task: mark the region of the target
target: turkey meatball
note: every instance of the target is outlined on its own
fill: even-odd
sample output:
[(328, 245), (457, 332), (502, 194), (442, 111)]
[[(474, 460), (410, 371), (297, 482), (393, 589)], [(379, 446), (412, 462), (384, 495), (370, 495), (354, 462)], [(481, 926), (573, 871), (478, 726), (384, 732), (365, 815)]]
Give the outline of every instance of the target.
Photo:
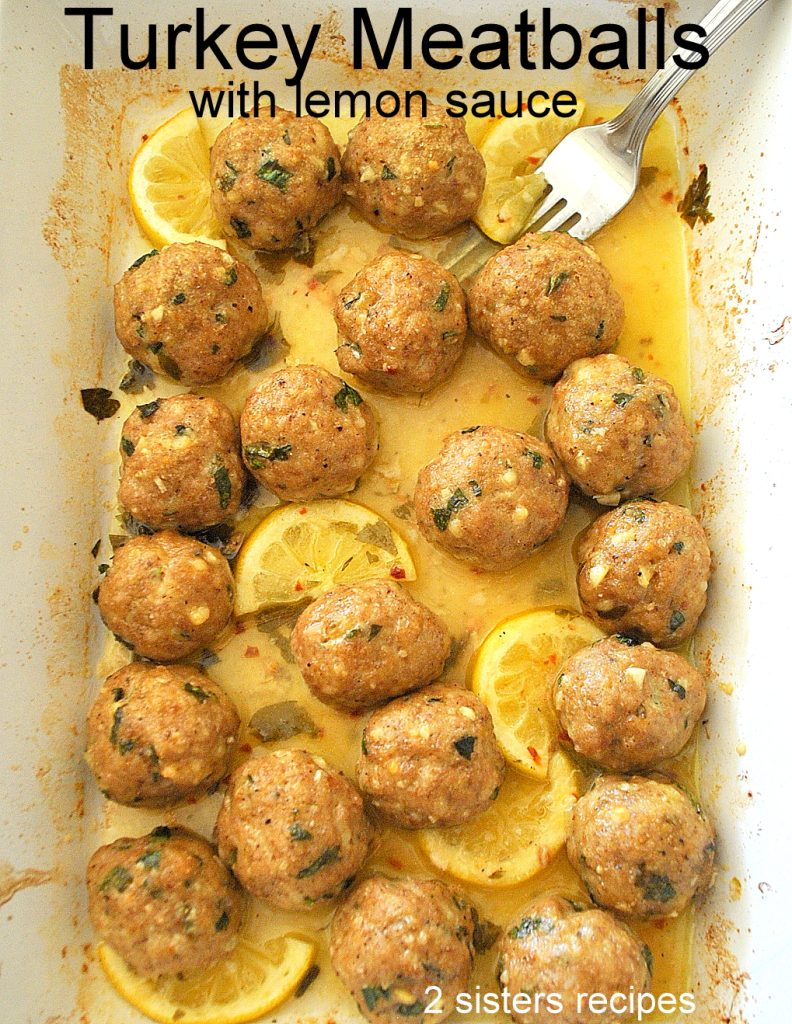
[(237, 711), (222, 689), (197, 668), (183, 665), (165, 666), (135, 662), (115, 672), (105, 681), (89, 713), (86, 758), (98, 784), (108, 799), (127, 805), (160, 807), (198, 798), (214, 790), (230, 769), (230, 761), (240, 724)]
[(184, 394), (154, 401), (138, 407), (124, 423), (120, 444), (122, 463), (119, 502), (136, 518), (153, 529), (172, 527), (194, 532), (221, 522), (235, 515), (240, 503), (245, 475), (239, 454), (237, 430), (232, 414), (224, 404), (213, 398)]
[(278, 252), (294, 246), (338, 203), (342, 195), (340, 153), (326, 126), (313, 117), (299, 117), (287, 110), (276, 108), (274, 116), (245, 117), (233, 121), (218, 136), (211, 150), (211, 203), (226, 236), (250, 248)]
[(359, 393), (342, 380), (317, 366), (298, 365), (284, 368), (270, 375), (252, 391), (245, 402), (240, 424), (244, 460), (253, 477), (284, 501), (304, 501), (322, 497), (336, 497), (351, 491), (375, 457), (378, 445), (376, 420), (370, 408)]
[[(590, 1006), (588, 997), (593, 993), (602, 994), (610, 1001), (613, 996), (648, 992), (651, 986), (652, 960), (649, 948), (640, 942), (627, 926), (603, 910), (577, 907), (569, 900), (553, 895), (537, 897), (523, 909), (519, 917), (506, 929), (499, 946), (498, 976), (500, 985), (512, 997), (511, 1016), (519, 1024), (572, 1024), (614, 1024), (634, 1017), (626, 1009), (621, 1013)], [(560, 999), (565, 1011), (559, 1014), (546, 1002), (535, 999), (538, 993), (552, 993)], [(536, 995), (533, 1004), (528, 1001), (531, 994)]]
[(700, 673), (684, 658), (673, 652), (659, 650), (649, 643), (637, 644), (625, 636), (609, 637), (581, 650), (568, 659), (554, 685), (553, 699), (559, 722), (577, 753), (606, 768), (617, 771), (641, 770), (676, 755), (686, 744), (705, 706), (706, 684)]
[(373, 834), (364, 813), (362, 798), (353, 785), (339, 772), (329, 767), (323, 760), (299, 749), (274, 750), (261, 757), (250, 757), (233, 772), (215, 827), (219, 853), (247, 891), (285, 910), (306, 909), (319, 902), (333, 899), (350, 886), (368, 853)]
[(99, 936), (121, 956), (135, 973), (148, 977), (188, 973), (204, 969), (229, 956), (235, 945), (242, 921), (243, 894), (207, 840), (184, 829), (161, 826), (141, 838), (122, 838), (99, 848), (92, 857), (87, 868), (88, 905), (91, 921)]
[(514, 360), (531, 375), (546, 381), (554, 381), (573, 360), (607, 351), (615, 345), (624, 324), (624, 304), (613, 284), (610, 274), (590, 247), (565, 233), (530, 233), (492, 256), (478, 275), (469, 293), (469, 308), (471, 328), (495, 349)]
[(321, 596), (301, 614), (292, 633), (291, 646), (304, 680), (316, 697), (325, 702), (352, 711), (376, 705), (429, 683), (440, 675), (450, 651), (450, 637), (445, 627), (433, 612), (415, 600), (395, 582), (377, 579), (337, 588)]
[[(337, 909), (332, 924), (330, 940), (331, 961), (336, 972), (352, 994), (363, 1016), (374, 1024), (399, 1024), (407, 1018), (418, 1021), (445, 1019), (454, 1009), (456, 995), (469, 989), (473, 960), (474, 919), (472, 911), (461, 897), (440, 880), (396, 879), (375, 875), (357, 885)], [(425, 1015), (430, 985), (442, 989), (441, 1002), (434, 1003), (431, 1018)]]
[(505, 763), (496, 741), (491, 715), (485, 705), (470, 691), (449, 685), (435, 684), (416, 693), (395, 700), (372, 714), (364, 730), (361, 755), (357, 767), (358, 783), (370, 803), (388, 822), (407, 828), (441, 827), (465, 823), (484, 811), (497, 796), (505, 773)]
[(366, 265), (339, 294), (335, 308), (335, 319), (340, 334), (336, 354), (341, 369), (382, 390), (395, 394), (424, 393), (448, 379), (462, 351), (467, 325), (464, 292), (455, 277), (433, 260), (409, 253), (390, 252)]
[(164, 662), (179, 660), (208, 645), (227, 623), (232, 613), (234, 594), (233, 580), (227, 561), (213, 547), (171, 531), (165, 531), (149, 536), (143, 535), (131, 539), (115, 552), (112, 564), (99, 587), (98, 604), (103, 621), (121, 642), (143, 657)]
[(605, 629), (617, 631), (662, 647), (674, 646), (691, 635), (706, 604), (711, 558), (705, 534), (695, 517), (686, 509), (669, 503), (645, 501), (630, 502), (600, 517), (583, 536), (579, 547), (578, 590), (584, 609)]
[(545, 426), (547, 438), (573, 481), (583, 493), (606, 505), (616, 505), (624, 499), (653, 493), (670, 487), (688, 468), (693, 449), (693, 438), (686, 424), (675, 392), (668, 382), (613, 353), (573, 362), (553, 389), (551, 403)]
[(512, 567), (523, 560), (558, 530), (565, 516), (568, 498), (568, 479), (550, 447), (530, 435), (494, 426), (477, 426), (458, 431), (446, 437), (438, 457), (420, 472), (414, 498), (418, 526), (428, 541), (479, 568), (500, 570)]
[(411, 238), (424, 238), (443, 234), (472, 217), (482, 198), (486, 173), (483, 158), (468, 139), (462, 119), (450, 117), (441, 106), (428, 104), (426, 117), (416, 113), (391, 117), (373, 116), (360, 120), (350, 133), (342, 161), (345, 190), (355, 208), (375, 227)]
[(158, 252), (154, 251), (136, 260), (114, 288), (115, 330), (125, 350), (138, 361), (184, 385), (203, 385), (222, 378), (240, 358), (246, 356), (267, 327), (267, 311), (257, 277), (249, 268), (215, 246), (199, 242), (175, 243)]
[(595, 902), (621, 913), (644, 918), (676, 916), (684, 910), (695, 896), (706, 891), (711, 882), (715, 848), (715, 833), (703, 811), (684, 791), (669, 782), (638, 776), (601, 775), (574, 807), (571, 832), (567, 845), (568, 856)]

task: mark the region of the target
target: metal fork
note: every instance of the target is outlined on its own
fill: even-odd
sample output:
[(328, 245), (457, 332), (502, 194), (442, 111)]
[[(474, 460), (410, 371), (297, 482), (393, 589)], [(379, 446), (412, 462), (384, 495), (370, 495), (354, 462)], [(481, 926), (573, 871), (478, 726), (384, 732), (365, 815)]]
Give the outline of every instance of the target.
[[(644, 146), (649, 131), (666, 106), (697, 69), (680, 67), (673, 60), (673, 56), (687, 53), (681, 48), (676, 50), (663, 69), (657, 71), (627, 107), (611, 121), (572, 130), (549, 154), (539, 169), (547, 184), (545, 196), (533, 212), (527, 231), (565, 231), (581, 240), (586, 240), (613, 218), (629, 201), (637, 189)], [(702, 41), (712, 53), (734, 34), (767, 0), (720, 0), (700, 23), (706, 34)], [(472, 225), (467, 237), (441, 254), (440, 259), (463, 280), (478, 271), (492, 254), (501, 248)]]

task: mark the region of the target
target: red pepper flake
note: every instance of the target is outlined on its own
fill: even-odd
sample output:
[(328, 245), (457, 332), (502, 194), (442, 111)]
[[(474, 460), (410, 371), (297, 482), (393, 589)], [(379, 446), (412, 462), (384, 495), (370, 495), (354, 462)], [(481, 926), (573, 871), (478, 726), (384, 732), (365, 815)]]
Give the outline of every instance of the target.
[(537, 166), (540, 162), (540, 158), (531, 156), (529, 156), (527, 162), (533, 166)]
[(405, 569), (398, 565), (394, 565), (390, 571), (390, 576), (395, 579), (406, 579), (406, 574)]
[(564, 743), (571, 743), (571, 738), (565, 729), (558, 732), (558, 738), (559, 742)]
[(243, 743), (239, 744), (237, 749), (242, 753), (252, 753), (252, 747), (250, 743)]
[(260, 652), (258, 647), (250, 645), (246, 649), (244, 655), (245, 658), (254, 658), (259, 656)]
[(553, 652), (548, 657), (545, 662), (554, 665), (558, 663), (558, 657), (557, 653)]
[(246, 631), (247, 627), (245, 623), (241, 621), (237, 621), (234, 625), (234, 633), (237, 635), (241, 635)]
[(299, 515), (303, 515), (307, 514), (308, 510), (307, 507), (301, 507), (299, 510)]
[(295, 585), (294, 590), (297, 592), (301, 592), (304, 588), (302, 582), (298, 581)]
[(533, 761), (536, 765), (541, 765), (541, 757), (538, 752), (533, 746), (529, 746), (527, 749), (530, 756)]
[(661, 194), (661, 199), (666, 202), (670, 203), (674, 201), (674, 195), (673, 190), (668, 190)]
[(309, 280), (307, 287), (309, 292), (315, 290), (319, 286), (320, 282), (314, 277)]
[(403, 862), (399, 859), (393, 856), (388, 858), (388, 862), (389, 866), (396, 870), (403, 870), (404, 866)]

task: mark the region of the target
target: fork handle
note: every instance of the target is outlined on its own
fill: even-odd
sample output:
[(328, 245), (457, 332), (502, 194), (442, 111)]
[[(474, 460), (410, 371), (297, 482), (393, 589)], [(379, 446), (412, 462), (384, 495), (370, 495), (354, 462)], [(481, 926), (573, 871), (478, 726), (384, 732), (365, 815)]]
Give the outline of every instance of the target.
[[(657, 71), (626, 108), (610, 122), (610, 135), (613, 143), (621, 149), (640, 158), (648, 132), (663, 110), (698, 68), (685, 68), (677, 65), (672, 57), (686, 54), (686, 50), (680, 47), (676, 49), (663, 68)], [(767, 0), (719, 0), (700, 23), (706, 34), (703, 40), (711, 54), (736, 32)]]

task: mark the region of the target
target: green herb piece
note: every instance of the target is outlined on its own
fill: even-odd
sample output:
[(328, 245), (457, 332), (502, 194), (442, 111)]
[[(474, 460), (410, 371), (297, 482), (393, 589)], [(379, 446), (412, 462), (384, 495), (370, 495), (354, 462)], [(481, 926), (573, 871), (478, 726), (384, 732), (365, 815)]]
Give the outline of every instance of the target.
[(669, 622), (669, 631), (673, 633), (677, 631), (685, 622), (685, 616), (680, 610), (675, 610), (670, 617)]
[(146, 331), (145, 324), (139, 323), (135, 329), (137, 336), (141, 339), (145, 338)]
[(105, 388), (87, 388), (80, 391), (83, 408), (99, 422), (113, 416), (120, 409), (120, 402), (112, 397), (112, 392)]
[(163, 342), (157, 341), (151, 343), (147, 346), (149, 350), (154, 354), (158, 354), (163, 348)]
[(566, 315), (556, 314), (551, 314), (550, 319), (557, 322), (566, 322), (568, 318)]
[(522, 938), (535, 933), (544, 934), (548, 934), (554, 931), (554, 924), (550, 919), (539, 916), (530, 916), (522, 919), (516, 926), (509, 930), (508, 935), (511, 938)]
[(123, 755), (128, 753), (135, 748), (135, 741), (127, 739), (125, 740), (121, 740), (118, 745), (119, 752)]
[(241, 219), (234, 217), (230, 217), (230, 223), (239, 239), (251, 237), (252, 232), (247, 222)]
[(650, 977), (653, 973), (654, 963), (653, 954), (648, 944), (644, 944), (642, 950), (642, 954), (646, 964)]
[(203, 703), (213, 698), (214, 695), (208, 692), (201, 687), (190, 682), (186, 682), (183, 687), (185, 691), (199, 701), (199, 703)]
[(311, 864), (299, 871), (296, 877), (300, 880), (311, 877), (327, 866), (340, 860), (340, 846), (336, 845), (326, 848)]
[(368, 524), (360, 529), (356, 535), (356, 539), (365, 544), (376, 546), (394, 556), (398, 555), (398, 550), (394, 541), (392, 532), (389, 526), (383, 520), (372, 524)]
[(115, 709), (110, 735), (110, 741), (111, 745), (117, 746), (120, 727), (123, 719), (124, 711), (123, 707)]
[(137, 863), (149, 870), (160, 868), (161, 858), (161, 851), (157, 849), (154, 850), (147, 850), (142, 856), (137, 859)]
[(645, 373), (642, 368), (635, 366), (631, 368), (632, 375), (636, 382), (643, 383), (645, 379)]
[(645, 523), (648, 518), (645, 510), (635, 506), (630, 503), (626, 503), (622, 508), (622, 513), (623, 517), (639, 524)]
[(224, 193), (229, 191), (235, 185), (238, 175), (238, 171), (230, 162), (226, 160), (225, 165), (228, 171), (218, 178), (216, 183), (219, 190)]
[(336, 163), (334, 157), (327, 157), (326, 164), (326, 180), (329, 182), (333, 180), (337, 173)]
[(553, 294), (560, 289), (570, 276), (568, 272), (564, 271), (560, 271), (558, 274), (549, 276), (545, 291), (545, 294), (548, 296)]
[(708, 170), (707, 165), (701, 163), (699, 173), (691, 182), (682, 200), (678, 203), (677, 210), (692, 229), (699, 220), (704, 224), (709, 223), (715, 218), (709, 209), (710, 193), (710, 184), (708, 178)]
[(379, 999), (387, 999), (391, 990), (378, 986), (366, 986), (362, 988), (362, 993), (366, 1006), (368, 1010), (373, 1011)]
[(425, 1008), (425, 1004), (419, 1001), (417, 1001), (411, 1004), (400, 1004), (396, 1006), (396, 1013), (401, 1016), (409, 1017), (423, 1015)]
[(476, 744), (477, 738), (471, 735), (466, 735), (455, 741), (453, 745), (459, 754), (466, 760), (470, 761)]
[(226, 268), (224, 276), (224, 284), (227, 286), (232, 286), (238, 281), (238, 274), (235, 266), (231, 266)]
[(162, 370), (175, 381), (181, 380), (181, 370), (177, 362), (168, 354), (163, 350), (158, 355), (159, 364)]
[(183, 304), (186, 300), (186, 295), (184, 292), (180, 292), (173, 296), (171, 300), (171, 304), (176, 305)]
[(453, 172), (454, 166), (457, 159), (456, 155), (454, 155), (446, 162), (445, 166), (447, 171), (447, 175), (450, 176)]
[(356, 625), (345, 632), (342, 639), (345, 641), (353, 640), (362, 635), (363, 631), (362, 626)]
[(214, 469), (213, 474), (214, 484), (218, 494), (221, 509), (227, 509), (232, 495), (232, 487), (227, 467), (220, 465)]
[(122, 894), (133, 881), (132, 874), (124, 866), (117, 865), (111, 869), (100, 884), (99, 889), (102, 892), (106, 892), (111, 888)]
[(523, 452), (524, 457), (532, 459), (533, 467), (538, 470), (542, 468), (544, 464), (544, 458), (541, 454), (530, 449), (526, 448)]
[(680, 540), (673, 543), (672, 546), (672, 550), (676, 553), (681, 553), (684, 548), (684, 542)]
[(623, 408), (636, 397), (634, 396), (636, 395), (622, 392), (619, 392), (612, 395), (613, 402), (621, 408)]
[(153, 374), (150, 368), (138, 360), (132, 358), (129, 362), (126, 370), (119, 384), (119, 389), (125, 393), (134, 394), (139, 394), (147, 387), (151, 387), (153, 380)]
[(470, 434), (475, 432), (481, 429), (480, 425), (477, 425), (465, 428), (460, 431), (461, 434)]
[(301, 980), (294, 993), (294, 998), (300, 998), (318, 977), (320, 973), (320, 965), (313, 963)]
[(645, 899), (651, 902), (667, 903), (676, 896), (676, 889), (667, 875), (651, 871), (647, 872), (644, 865), (640, 865), (635, 881), (636, 886), (641, 890)]
[(128, 457), (134, 453), (135, 449), (135, 445), (132, 440), (122, 435), (121, 439), (120, 446), (123, 453)]
[(457, 488), (449, 498), (445, 507), (431, 509), (432, 516), (437, 529), (443, 532), (446, 530), (453, 515), (469, 503), (468, 499), (461, 489)]
[(482, 493), (482, 488), (476, 480), (469, 480), (469, 486), (471, 491), (475, 497), (481, 497)]
[(215, 312), (214, 318), (216, 322), (222, 325), (225, 325), (229, 322), (227, 313), (223, 310), (219, 310)]
[(481, 954), (486, 952), (494, 946), (501, 934), (502, 929), (491, 921), (486, 919), (480, 919), (477, 913), (474, 917), (473, 947), (476, 953)]
[(395, 172), (386, 164), (383, 164), (381, 175), (382, 180), (396, 180), (397, 176)]
[(359, 392), (358, 392), (344, 381), (342, 387), (334, 396), (334, 403), (344, 413), (348, 412), (348, 405), (359, 406), (363, 403), (363, 399)]
[(594, 334), (594, 339), (599, 341), (603, 338), (605, 327), (605, 321), (601, 320), (598, 324), (597, 328)]
[(364, 755), (368, 755), (368, 748), (366, 740), (365, 733), (361, 739), (361, 750)]
[(450, 294), (450, 286), (448, 282), (444, 281), (437, 296), (432, 305), (433, 309), (441, 313), (446, 308)]
[(124, 699), (125, 695), (125, 691), (121, 687), (117, 687), (113, 689), (112, 696), (113, 702), (117, 703)]
[(298, 701), (288, 700), (259, 708), (251, 717), (248, 727), (264, 742), (280, 741), (299, 734), (314, 736), (319, 735), (319, 731), (313, 721)]
[(619, 633), (615, 635), (615, 639), (620, 643), (626, 646), (637, 646), (640, 644), (640, 640), (623, 633)]
[(129, 270), (135, 269), (139, 267), (147, 260), (159, 254), (159, 250), (154, 249), (144, 254), (137, 259), (130, 265)]
[(362, 296), (362, 292), (359, 292), (354, 296), (349, 299), (342, 302), (343, 307), (346, 309), (350, 309), (355, 303), (359, 301)]
[(368, 642), (372, 641), (382, 630), (382, 625), (377, 623), (371, 623), (369, 629)]
[(670, 678), (667, 678), (668, 685), (672, 692), (682, 700), (686, 699), (686, 691), (685, 687), (675, 680)]
[(162, 825), (155, 828), (149, 835), (149, 839), (163, 840), (171, 838), (172, 833), (172, 829), (168, 826)]
[(160, 400), (155, 398), (152, 402), (138, 405), (137, 408), (142, 418), (148, 418), (156, 412), (160, 406)]
[(313, 837), (312, 833), (304, 828), (298, 823), (294, 822), (290, 827), (289, 832), (292, 838), (296, 841), (306, 841), (312, 839)]
[(228, 913), (224, 910), (216, 921), (214, 926), (216, 932), (224, 931), (228, 928), (230, 921)]
[(263, 161), (256, 173), (256, 175), (259, 179), (272, 185), (282, 192), (286, 191), (290, 179), (293, 175), (293, 172), (286, 170), (278, 161), (271, 157)]
[(264, 442), (246, 445), (244, 449), (245, 459), (252, 468), (264, 468), (267, 462), (285, 461), (289, 459), (292, 449), (292, 444), (276, 446)]

